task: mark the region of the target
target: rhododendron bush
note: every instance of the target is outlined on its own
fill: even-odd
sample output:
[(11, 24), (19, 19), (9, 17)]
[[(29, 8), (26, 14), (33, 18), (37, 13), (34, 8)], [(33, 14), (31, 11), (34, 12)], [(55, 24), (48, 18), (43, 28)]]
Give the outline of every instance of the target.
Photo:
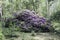
[[(37, 32), (37, 31), (49, 32), (54, 29), (53, 28), (50, 21), (45, 18), (45, 17), (40, 17), (40, 16), (36, 15), (36, 13), (34, 11), (30, 11), (30, 10), (19, 11), (14, 14), (14, 18), (11, 18), (11, 20), (9, 20), (10, 18), (9, 19), (8, 18), (6, 22), (10, 21), (9, 22), (12, 21), (12, 23), (16, 22), (15, 25), (19, 26), (22, 30), (21, 31), (32, 31), (33, 30)], [(22, 21), (22, 22), (19, 21)], [(22, 23), (22, 22), (24, 22)], [(6, 26), (6, 25), (5, 25)], [(8, 25), (9, 26), (9, 25)]]

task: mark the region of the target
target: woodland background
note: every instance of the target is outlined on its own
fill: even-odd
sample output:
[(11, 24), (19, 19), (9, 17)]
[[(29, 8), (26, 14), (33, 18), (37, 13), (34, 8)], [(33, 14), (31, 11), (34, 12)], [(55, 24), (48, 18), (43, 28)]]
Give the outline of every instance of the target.
[[(48, 19), (51, 19), (52, 24), (55, 30), (58, 30), (56, 31), (60, 32), (60, 0), (0, 0), (0, 5), (1, 5), (0, 9), (2, 9), (1, 12), (0, 16), (1, 15), (0, 19), (1, 18), (5, 18), (14, 17), (12, 16), (13, 12), (14, 12), (24, 9), (34, 10), (37, 14), (37, 15), (42, 16)], [(8, 28), (3, 27), (4, 23), (3, 21), (0, 21), (0, 40), (6, 40), (4, 39), (9, 40), (16, 40), (12, 38), (12, 39), (9, 38), (10, 39), (6, 39), (5, 36), (8, 38), (7, 36), (5, 35), (12, 35), (10, 34), (15, 35), (19, 36), (17, 35), (20, 34), (18, 35), (22, 34), (22, 40), (30, 40), (30, 39), (26, 39), (23, 37), (27, 36), (24, 34), (26, 33), (20, 33), (19, 29), (20, 30), (17, 26), (15, 29), (15, 26), (10, 26), (12, 27)], [(18, 30), (19, 31), (14, 31), (14, 30)], [(28, 35), (30, 35), (29, 32)], [(33, 39), (31, 39), (31, 40), (35, 40)], [(11, 25), (12, 25), (12, 24), (11, 23)], [(31, 32), (31, 34), (32, 34), (32, 33)], [(51, 40), (52, 40), (52, 39), (51, 38)], [(53, 40), (54, 40), (54, 39), (53, 38)], [(56, 39), (55, 38), (55, 40), (56, 40)], [(58, 40), (58, 39), (57, 38), (57, 40)], [(25, 35), (25, 36), (24, 36), (24, 35)]]

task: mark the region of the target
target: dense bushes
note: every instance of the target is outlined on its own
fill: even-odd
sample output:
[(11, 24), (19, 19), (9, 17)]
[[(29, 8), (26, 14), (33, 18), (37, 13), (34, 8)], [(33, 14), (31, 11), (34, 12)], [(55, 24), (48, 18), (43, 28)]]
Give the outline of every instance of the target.
[[(29, 10), (25, 10), (23, 11), (20, 12), (20, 11), (14, 14), (15, 17), (10, 19), (11, 18), (7, 19), (7, 20), (5, 24), (5, 27), (9, 27), (9, 23), (12, 22), (12, 25), (15, 21), (16, 23), (15, 24), (19, 23), (18, 25), (16, 26), (21, 26), (19, 27), (23, 30), (21, 31), (33, 31), (31, 30), (37, 31), (41, 31), (48, 32), (52, 30), (53, 32), (53, 27), (51, 27), (51, 22), (46, 19), (47, 18), (41, 17), (35, 14), (36, 13)], [(18, 22), (22, 21), (23, 21), (23, 23), (21, 22), (21, 23)]]
[(53, 21), (60, 22), (60, 17), (59, 19), (60, 15), (60, 11), (58, 11), (52, 15), (51, 16), (51, 20)]
[(5, 39), (3, 34), (2, 31), (2, 22), (0, 20), (0, 40), (4, 40)]

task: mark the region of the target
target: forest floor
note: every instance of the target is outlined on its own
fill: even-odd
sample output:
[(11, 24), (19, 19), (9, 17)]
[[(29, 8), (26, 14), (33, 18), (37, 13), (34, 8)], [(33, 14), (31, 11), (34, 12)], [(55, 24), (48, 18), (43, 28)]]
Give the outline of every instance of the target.
[(17, 37), (8, 38), (5, 40), (60, 40), (60, 36), (54, 33), (25, 33), (22, 32), (18, 33), (19, 37)]

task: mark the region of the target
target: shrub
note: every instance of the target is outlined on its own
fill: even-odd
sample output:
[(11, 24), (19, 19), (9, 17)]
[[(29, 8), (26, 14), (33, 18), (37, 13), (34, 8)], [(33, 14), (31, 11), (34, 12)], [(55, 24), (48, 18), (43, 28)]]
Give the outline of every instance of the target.
[(52, 27), (51, 26), (51, 22), (45, 18), (43, 17), (41, 17), (35, 14), (35, 11), (33, 14), (33, 12), (29, 10), (25, 10), (21, 12), (20, 11), (15, 14), (15, 18), (19, 20), (24, 21), (24, 24), (22, 26), (23, 31), (33, 31), (31, 30), (37, 31), (41, 30), (46, 32), (47, 31), (52, 31), (50, 30), (54, 28)]
[[(12, 22), (16, 22), (15, 21), (13, 21), (17, 19), (18, 23), (19, 21), (23, 21), (25, 23), (20, 23), (19, 25), (23, 32), (24, 31), (33, 31), (31, 30), (38, 31), (42, 31), (47, 32), (51, 31), (51, 28), (53, 31), (53, 27), (51, 27), (51, 22), (49, 21), (47, 21), (47, 19), (43, 17), (41, 17), (35, 14), (35, 11), (33, 14), (33, 12), (29, 10), (25, 10), (20, 12), (19, 10), (16, 14), (13, 15), (15, 16), (11, 21), (10, 19), (9, 17), (8, 21), (6, 21), (5, 27), (7, 23), (9, 24), (12, 20)], [(9, 21), (10, 21), (10, 22), (9, 23)], [(10, 25), (8, 25), (8, 26), (9, 26)]]

